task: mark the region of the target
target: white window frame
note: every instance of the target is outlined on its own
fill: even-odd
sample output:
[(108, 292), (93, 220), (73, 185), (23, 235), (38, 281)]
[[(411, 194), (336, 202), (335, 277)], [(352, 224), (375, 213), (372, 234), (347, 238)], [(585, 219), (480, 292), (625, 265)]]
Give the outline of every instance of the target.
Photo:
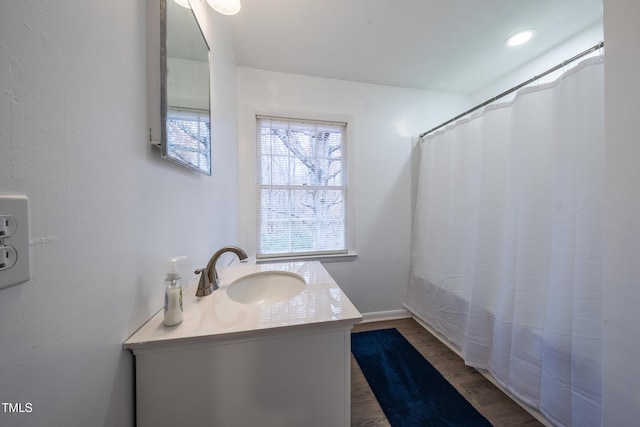
[(278, 255), (256, 258), (256, 263), (287, 261), (318, 260), (325, 262), (353, 261), (357, 258), (355, 243), (355, 211), (354, 202), (355, 186), (353, 182), (354, 167), (353, 162), (352, 129), (350, 116), (327, 114), (255, 110), (250, 110), (248, 119), (252, 125), (245, 128), (247, 133), (240, 131), (241, 143), (239, 149), (240, 160), (239, 167), (240, 182), (239, 215), (239, 244), (255, 257), (257, 253), (257, 241), (258, 237), (257, 220), (258, 210), (257, 203), (257, 148), (258, 116), (267, 116), (286, 120), (326, 122), (346, 122), (346, 130), (343, 135), (343, 144), (347, 159), (344, 165), (347, 175), (346, 191), (347, 203), (346, 221), (347, 233), (347, 249), (345, 253), (318, 254), (312, 253), (303, 253), (284, 256)]

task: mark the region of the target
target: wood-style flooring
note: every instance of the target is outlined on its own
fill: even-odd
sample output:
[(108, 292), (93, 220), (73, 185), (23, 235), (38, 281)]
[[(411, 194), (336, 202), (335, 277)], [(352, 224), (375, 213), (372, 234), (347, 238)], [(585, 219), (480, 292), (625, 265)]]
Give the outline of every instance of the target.
[[(398, 320), (359, 324), (354, 327), (353, 332), (377, 329), (396, 328), (472, 405), (496, 427), (538, 427), (543, 425), (473, 368), (466, 366), (460, 357), (453, 352), (413, 319), (402, 319)], [(352, 427), (363, 426), (390, 426), (357, 363), (352, 354), (351, 359), (352, 370), (351, 387), (351, 423)]]

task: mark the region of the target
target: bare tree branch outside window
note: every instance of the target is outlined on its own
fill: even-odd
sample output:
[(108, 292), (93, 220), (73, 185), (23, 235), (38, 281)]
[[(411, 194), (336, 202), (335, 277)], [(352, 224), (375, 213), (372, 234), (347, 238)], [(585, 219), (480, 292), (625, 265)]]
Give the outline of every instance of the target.
[(183, 112), (169, 112), (167, 119), (167, 136), (168, 144), (167, 149), (171, 156), (200, 170), (205, 171), (210, 171), (210, 134), (211, 136), (209, 119), (201, 114), (195, 113), (191, 114)]
[(326, 253), (347, 252), (346, 227), (346, 164), (344, 140), (344, 124), (305, 122), (293, 120), (259, 119), (258, 133), (258, 173), (259, 225), (258, 236), (259, 255), (288, 255), (302, 253)]

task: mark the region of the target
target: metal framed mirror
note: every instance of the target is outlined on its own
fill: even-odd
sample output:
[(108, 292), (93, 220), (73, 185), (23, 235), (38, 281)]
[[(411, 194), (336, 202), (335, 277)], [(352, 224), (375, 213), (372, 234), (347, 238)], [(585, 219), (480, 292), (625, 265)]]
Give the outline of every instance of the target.
[(196, 17), (187, 0), (160, 0), (160, 58), (161, 68), (160, 72), (161, 82), (161, 139), (160, 143), (161, 153), (164, 158), (207, 175), (211, 175), (210, 68), (210, 48)]

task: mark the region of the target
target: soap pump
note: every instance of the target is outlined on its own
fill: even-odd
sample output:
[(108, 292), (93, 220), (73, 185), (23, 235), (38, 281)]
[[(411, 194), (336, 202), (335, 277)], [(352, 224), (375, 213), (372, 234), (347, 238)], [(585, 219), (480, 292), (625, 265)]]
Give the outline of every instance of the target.
[(167, 326), (174, 326), (180, 324), (183, 320), (182, 288), (181, 281), (181, 276), (177, 269), (177, 262), (186, 258), (186, 256), (179, 256), (168, 260), (171, 264), (171, 270), (166, 274), (165, 283), (164, 317), (164, 324)]

